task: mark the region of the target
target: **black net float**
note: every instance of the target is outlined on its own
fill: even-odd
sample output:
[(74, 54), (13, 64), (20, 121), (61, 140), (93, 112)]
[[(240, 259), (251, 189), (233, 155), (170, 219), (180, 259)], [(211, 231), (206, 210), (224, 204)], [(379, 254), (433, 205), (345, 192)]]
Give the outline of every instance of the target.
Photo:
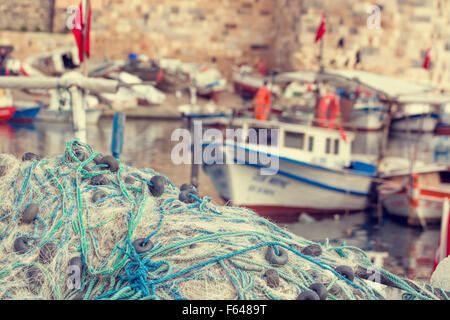
[(119, 163), (117, 159), (112, 156), (108, 155), (103, 157), (102, 158), (99, 164), (103, 164), (107, 165), (110, 171), (113, 172), (113, 173), (118, 171), (119, 169)]
[(31, 266), (26, 268), (26, 275), (29, 280), (29, 283), (33, 285), (40, 286), (44, 283), (44, 276), (41, 271), (40, 268), (34, 265)]
[(271, 288), (277, 288), (279, 285), (280, 279), (277, 271), (273, 269), (269, 269), (264, 273), (266, 284)]
[(154, 247), (154, 245), (149, 239), (144, 245), (145, 239), (143, 238), (139, 238), (141, 239), (136, 239), (132, 244), (138, 254), (144, 253), (149, 251), (150, 250)]
[(0, 177), (4, 176), (5, 174), (6, 176), (7, 167), (6, 165), (0, 165)]
[(305, 255), (318, 257), (319, 256), (322, 254), (322, 250), (320, 246), (321, 245), (313, 244), (312, 244), (307, 246), (301, 250), (301, 253)]
[(94, 192), (92, 197), (92, 201), (93, 203), (97, 203), (100, 199), (105, 198), (107, 195), (108, 194), (104, 191), (102, 190), (98, 190)]
[(40, 161), (40, 156), (36, 154), (31, 152), (29, 152), (25, 153), (22, 157), (22, 161), (33, 161), (35, 160)]
[[(74, 157), (80, 161), (81, 162), (83, 162), (89, 158), (88, 153), (83, 150), (79, 148), (74, 148), (72, 151)], [(75, 161), (70, 154), (66, 151), (65, 161), (68, 162), (73, 162)]]
[(162, 195), (164, 193), (165, 187), (164, 187), (166, 180), (163, 176), (153, 176), (150, 181), (152, 185), (149, 184), (148, 186), (151, 193), (154, 197), (158, 197)]
[(103, 175), (102, 174), (95, 176), (90, 179), (90, 185), (97, 186), (103, 185), (107, 185), (109, 184), (109, 180)]
[(187, 183), (183, 184), (180, 188), (180, 191), (189, 190), (196, 190), (195, 186), (191, 185), (193, 184), (188, 184)]
[(286, 251), (281, 248), (278, 248), (278, 255), (276, 251), (276, 250), (273, 246), (269, 246), (267, 249), (265, 257), (266, 260), (273, 265), (278, 266), (285, 265), (288, 261), (288, 255)]
[(191, 196), (191, 194), (197, 197), (199, 197), (199, 195), (197, 191), (191, 190), (183, 190), (185, 191), (181, 191), (179, 195), (179, 200), (185, 203), (190, 204), (188, 203), (193, 203), (197, 201), (194, 197)]
[(69, 261), (68, 265), (71, 266), (78, 266), (80, 269), (81, 271), (82, 267), (82, 261), (81, 257), (78, 256), (71, 258)]
[(311, 290), (308, 290), (303, 292), (297, 297), (296, 301), (297, 300), (320, 300), (320, 299), (316, 292), (315, 292)]
[(349, 280), (349, 281), (353, 281), (354, 279), (354, 272), (352, 268), (348, 266), (344, 265), (343, 265), (336, 267), (335, 270), (338, 273)]
[(74, 296), (72, 300), (84, 300), (84, 298), (86, 294), (86, 292), (84, 291), (80, 291), (82, 292), (79, 292)]
[(102, 164), (101, 163), (101, 159), (102, 161), (103, 155), (101, 154), (97, 154), (99, 155), (95, 156), (93, 160), (96, 165)]
[(310, 287), (309, 285), (309, 289), (315, 292), (316, 292), (320, 299), (321, 300), (326, 300), (327, 296), (328, 296), (328, 292), (326, 288), (322, 283), (318, 282), (315, 283), (313, 283)]
[(55, 256), (57, 252), (57, 248), (56, 244), (52, 242), (49, 242), (45, 244), (40, 248), (39, 257), (39, 262), (43, 264), (47, 264), (51, 262)]
[(28, 224), (32, 223), (38, 214), (39, 210), (39, 205), (36, 203), (30, 203), (24, 211), (22, 215), (22, 222)]
[(133, 185), (136, 181), (137, 180), (133, 177), (129, 175), (127, 176), (126, 177), (124, 182), (127, 184)]
[(29, 249), (28, 238), (26, 237), (18, 237), (14, 242), (14, 251), (19, 254), (23, 254), (27, 252)]

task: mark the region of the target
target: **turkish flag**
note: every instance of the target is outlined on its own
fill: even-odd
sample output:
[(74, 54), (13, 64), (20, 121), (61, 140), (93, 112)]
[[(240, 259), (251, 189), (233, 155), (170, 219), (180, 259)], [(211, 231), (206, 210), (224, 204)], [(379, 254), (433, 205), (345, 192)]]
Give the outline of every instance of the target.
[[(80, 3), (79, 8), (76, 14), (75, 19), (75, 23), (72, 32), (75, 38), (79, 53), (79, 59), (82, 63), (84, 59), (83, 49), (84, 51), (84, 42), (85, 40), (83, 34), (83, 30), (85, 26), (83, 23), (83, 12), (82, 3)], [(90, 55), (90, 37), (91, 15), (91, 6), (89, 1), (88, 16), (87, 28), (86, 35), (86, 46), (85, 48), (87, 57), (91, 56)]]
[(423, 66), (422, 67), (427, 70), (429, 69), (431, 61), (431, 48), (427, 49), (425, 57), (423, 64)]
[(320, 24), (317, 30), (315, 41), (315, 43), (322, 39), (327, 30), (326, 29), (326, 16), (325, 11), (322, 15), (322, 19)]

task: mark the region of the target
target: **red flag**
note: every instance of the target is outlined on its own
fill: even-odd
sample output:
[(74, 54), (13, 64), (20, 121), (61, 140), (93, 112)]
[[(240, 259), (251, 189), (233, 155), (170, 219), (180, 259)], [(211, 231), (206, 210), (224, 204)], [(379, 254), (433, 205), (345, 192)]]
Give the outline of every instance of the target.
[(431, 60), (431, 48), (427, 49), (424, 61), (422, 67), (427, 70), (429, 69)]
[[(75, 38), (79, 53), (79, 59), (82, 63), (84, 59), (83, 49), (84, 51), (84, 44), (83, 29), (84, 29), (82, 9), (82, 3), (80, 3), (79, 8), (76, 14), (74, 26), (72, 32)], [(88, 15), (88, 19), (86, 35), (86, 54), (89, 58), (90, 54), (90, 37), (91, 15), (91, 6), (89, 1)]]
[(326, 16), (325, 11), (322, 15), (322, 19), (320, 24), (317, 30), (315, 41), (315, 43), (322, 39), (327, 30), (326, 29)]

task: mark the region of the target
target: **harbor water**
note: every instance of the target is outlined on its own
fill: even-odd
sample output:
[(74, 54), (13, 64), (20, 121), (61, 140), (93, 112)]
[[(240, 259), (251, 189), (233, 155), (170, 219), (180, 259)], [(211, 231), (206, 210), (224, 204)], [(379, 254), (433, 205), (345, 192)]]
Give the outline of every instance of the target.
[[(287, 229), (309, 240), (322, 241), (328, 240), (333, 243), (357, 246), (370, 254), (379, 253), (382, 258), (380, 266), (400, 276), (405, 276), (412, 279), (428, 281), (432, 271), (434, 257), (439, 235), (439, 226), (431, 226), (425, 231), (417, 228), (409, 227), (403, 222), (384, 215), (382, 227), (367, 213), (344, 215), (333, 215), (319, 219), (313, 216), (303, 215), (298, 222), (284, 225)], [(174, 165), (171, 160), (171, 150), (178, 141), (171, 141), (172, 131), (182, 125), (180, 121), (127, 120), (121, 161), (131, 166), (141, 168), (151, 168), (169, 177), (177, 186), (190, 181), (190, 165)], [(27, 152), (33, 152), (46, 157), (58, 155), (63, 152), (66, 141), (74, 138), (71, 124), (62, 124), (37, 122), (32, 124), (0, 124), (0, 153), (10, 153), (18, 157)], [(410, 158), (414, 155), (419, 160), (428, 162), (434, 160), (434, 150), (441, 140), (433, 135), (417, 135), (410, 133), (391, 133), (388, 145), (388, 155), (399, 157)], [(101, 119), (97, 126), (88, 126), (88, 142), (96, 151), (110, 155), (112, 128), (112, 119)], [(382, 135), (381, 131), (380, 132), (357, 133), (353, 148), (354, 153), (377, 155)], [(216, 192), (209, 178), (200, 169), (199, 182), (200, 194), (210, 197), (219, 204), (225, 204)]]

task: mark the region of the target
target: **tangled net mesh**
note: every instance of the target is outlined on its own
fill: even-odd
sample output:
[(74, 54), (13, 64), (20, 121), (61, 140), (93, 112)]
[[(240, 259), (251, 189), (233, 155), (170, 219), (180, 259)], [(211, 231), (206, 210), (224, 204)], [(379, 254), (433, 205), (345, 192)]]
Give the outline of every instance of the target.
[[(152, 178), (160, 175), (151, 169), (137, 169), (121, 163), (116, 172), (107, 164), (96, 164), (99, 156), (89, 145), (73, 140), (67, 142), (64, 154), (50, 159), (24, 161), (6, 154), (0, 156), (0, 299), (205, 299), (295, 299), (302, 293), (311, 291), (309, 286), (318, 282), (324, 285), (328, 292), (322, 299), (385, 299), (383, 295), (357, 276), (352, 279), (336, 271), (336, 267), (344, 265), (353, 269), (374, 267), (366, 255), (360, 249), (346, 246), (332, 247), (327, 241), (322, 244), (306, 240), (287, 231), (247, 209), (215, 205), (208, 196), (201, 198), (195, 191), (189, 194), (192, 201), (180, 201), (180, 190), (165, 176), (163, 194), (155, 196), (151, 189), (154, 185)], [(411, 299), (439, 299), (432, 289), (422, 288), (416, 290), (399, 278), (380, 268), (381, 273), (406, 291)], [(38, 204), (38, 212), (33, 221), (26, 223), (26, 212), (31, 204)], [(142, 248), (134, 245), (139, 238)], [(307, 251), (316, 250), (318, 255)]]

